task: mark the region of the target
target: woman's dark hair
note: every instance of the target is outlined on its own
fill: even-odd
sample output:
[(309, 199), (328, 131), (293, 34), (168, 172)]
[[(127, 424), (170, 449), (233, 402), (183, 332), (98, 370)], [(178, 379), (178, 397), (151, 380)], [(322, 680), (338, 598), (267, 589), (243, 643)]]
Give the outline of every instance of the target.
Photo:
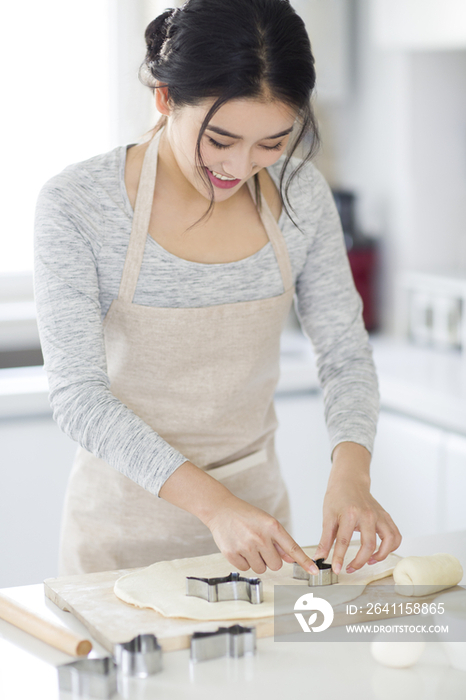
[[(292, 219), (283, 197), (283, 183), (285, 170), (297, 146), (309, 135), (311, 143), (308, 153), (290, 175), (285, 186), (285, 196), (291, 209), (288, 192), (291, 180), (320, 147), (319, 129), (311, 104), (311, 95), (315, 85), (316, 76), (310, 42), (304, 23), (287, 0), (187, 0), (182, 7), (168, 9), (149, 24), (145, 32), (147, 52), (139, 73), (140, 80), (149, 87), (167, 87), (168, 96), (175, 110), (187, 105), (196, 106), (205, 98), (217, 98), (205, 117), (198, 136), (196, 148), (196, 165), (200, 167), (211, 193), (210, 206), (199, 222), (212, 211), (214, 203), (213, 185), (205, 174), (200, 148), (202, 136), (212, 117), (224, 103), (236, 99), (279, 100), (296, 111), (300, 129), (286, 158), (280, 174), (280, 195), (287, 215)], [(166, 123), (167, 117), (163, 114), (152, 131), (156, 134)], [(255, 173), (255, 190), (257, 202), (261, 206), (259, 178)]]

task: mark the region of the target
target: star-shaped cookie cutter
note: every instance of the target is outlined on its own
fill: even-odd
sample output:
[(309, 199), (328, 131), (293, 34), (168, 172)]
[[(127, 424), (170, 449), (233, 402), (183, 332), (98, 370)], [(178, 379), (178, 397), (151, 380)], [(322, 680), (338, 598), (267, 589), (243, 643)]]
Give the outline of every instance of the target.
[(255, 604), (259, 604), (263, 602), (262, 582), (260, 578), (255, 578), (243, 577), (237, 572), (232, 572), (227, 576), (210, 578), (186, 577), (186, 595), (199, 597), (211, 602), (216, 602), (234, 600), (241, 600)]

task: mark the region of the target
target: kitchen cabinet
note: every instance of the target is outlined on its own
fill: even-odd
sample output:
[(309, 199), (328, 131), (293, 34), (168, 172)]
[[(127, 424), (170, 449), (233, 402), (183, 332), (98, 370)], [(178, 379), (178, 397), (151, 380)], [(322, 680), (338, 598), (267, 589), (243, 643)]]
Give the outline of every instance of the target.
[(439, 478), (444, 450), (444, 433), (440, 429), (403, 415), (381, 410), (380, 414), (375, 442), (371, 470), (371, 486), (372, 494), (391, 515), (402, 535), (416, 536), (421, 534), (438, 532), (441, 525), (441, 496), (439, 492)]
[(2, 450), (2, 467), (0, 474), (0, 587), (29, 584), (58, 574), (57, 566), (60, 520), (66, 484), (76, 449), (76, 444), (60, 431), (51, 416), (0, 421), (0, 443)]
[(445, 494), (442, 503), (442, 513), (443, 517), (442, 528), (444, 532), (458, 530), (465, 527), (466, 519), (466, 436), (449, 434), (446, 439), (445, 462), (444, 469), (442, 476), (444, 483)]
[[(439, 533), (466, 528), (466, 509), (464, 505), (466, 490), (466, 435), (462, 435), (403, 413), (384, 408), (383, 397), (374, 446), (371, 469), (371, 490), (373, 495), (390, 514), (404, 536), (416, 536), (428, 533)], [(330, 470), (330, 447), (324, 417), (323, 399), (320, 390), (303, 393), (278, 394), (275, 401), (279, 426), (276, 439), (277, 452), (285, 481), (289, 491), (293, 522), (292, 536), (303, 546), (320, 540), (322, 516), (322, 505)]]
[[(381, 408), (371, 467), (371, 493), (391, 515), (403, 535), (415, 536), (466, 527), (466, 510), (462, 506), (462, 497), (466, 491), (466, 437), (456, 436), (436, 427), (402, 414), (395, 413)], [(279, 395), (276, 399), (276, 410), (280, 425), (277, 432), (276, 445), (282, 471), (289, 493), (293, 519), (293, 536), (302, 546), (320, 540), (322, 517), (322, 505), (330, 470), (330, 447), (324, 417), (323, 399), (320, 391), (304, 394)], [(446, 516), (446, 502), (450, 505)]]
[(321, 392), (315, 392), (276, 395), (275, 404), (279, 426), (276, 436), (276, 449), (284, 479), (288, 489), (293, 522), (292, 535), (301, 546), (317, 543), (321, 537), (322, 519), (322, 505), (330, 470), (330, 447), (324, 417), (324, 408)]
[(372, 0), (370, 4), (372, 13), (371, 21), (373, 38), (377, 47), (385, 49), (420, 50), (437, 50), (460, 49), (466, 48), (466, 3), (462, 0)]

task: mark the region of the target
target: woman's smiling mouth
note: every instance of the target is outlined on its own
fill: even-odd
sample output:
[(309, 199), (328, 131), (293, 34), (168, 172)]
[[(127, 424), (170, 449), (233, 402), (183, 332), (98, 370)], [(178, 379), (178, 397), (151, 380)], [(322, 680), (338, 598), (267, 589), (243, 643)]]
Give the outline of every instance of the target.
[(221, 174), (217, 174), (213, 171), (206, 167), (207, 172), (210, 180), (216, 187), (223, 188), (230, 188), (235, 186), (242, 180), (238, 179), (232, 179), (225, 176)]

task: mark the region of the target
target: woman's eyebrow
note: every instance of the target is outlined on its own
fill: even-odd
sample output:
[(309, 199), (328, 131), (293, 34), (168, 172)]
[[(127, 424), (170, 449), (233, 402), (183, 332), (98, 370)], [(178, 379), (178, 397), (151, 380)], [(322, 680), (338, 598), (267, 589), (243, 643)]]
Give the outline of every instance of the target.
[[(234, 134), (218, 127), (212, 126), (207, 126), (206, 129), (214, 132), (220, 135), (242, 140), (242, 137)], [(278, 138), (284, 136), (288, 134), (293, 130), (293, 126), (286, 130), (274, 135), (268, 137), (264, 137), (264, 138), (260, 140), (266, 140)]]

